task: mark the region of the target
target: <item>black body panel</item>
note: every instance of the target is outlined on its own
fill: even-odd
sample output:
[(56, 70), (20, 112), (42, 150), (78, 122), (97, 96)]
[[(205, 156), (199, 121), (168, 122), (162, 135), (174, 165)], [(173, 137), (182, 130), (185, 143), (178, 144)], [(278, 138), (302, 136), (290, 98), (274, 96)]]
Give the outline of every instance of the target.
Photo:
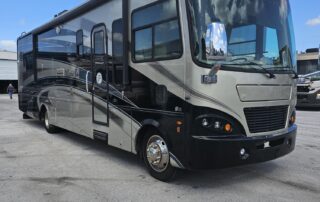
[[(21, 89), (19, 93), (19, 102), (20, 110), (38, 118), (41, 102), (51, 107), (50, 98), (50, 88), (62, 87), (60, 92), (67, 92), (58, 98), (68, 105), (55, 106), (61, 107), (63, 114), (66, 118), (76, 118), (68, 110), (71, 102), (69, 98), (76, 91), (81, 91), (81, 95), (77, 95), (85, 105), (92, 105), (92, 112), (95, 108), (108, 115), (107, 123), (101, 122), (109, 126), (109, 116), (119, 128), (123, 127), (123, 120), (114, 112), (108, 112), (109, 105), (115, 108), (133, 123), (141, 130), (145, 127), (156, 127), (167, 143), (170, 151), (185, 168), (193, 169), (225, 167), (270, 160), (284, 155), (294, 150), (296, 130), (295, 126), (290, 133), (275, 137), (248, 138), (242, 125), (234, 118), (229, 115), (214, 109), (206, 108), (192, 105), (185, 99), (178, 96), (174, 90), (169, 91), (165, 85), (160, 85), (145, 74), (132, 67), (128, 63), (130, 46), (128, 36), (128, 2), (124, 0), (122, 19), (118, 16), (110, 19), (113, 23), (106, 23), (106, 33), (111, 42), (107, 47), (113, 47), (102, 57), (103, 61), (98, 60), (93, 72), (93, 50), (91, 29), (100, 22), (100, 18), (88, 20), (79, 16), (110, 1), (106, 0), (91, 0), (85, 4), (57, 18), (45, 25), (32, 31), (30, 36), (21, 37), (18, 41), (25, 42), (18, 45), (19, 71), (19, 81)], [(208, 128), (203, 128), (199, 123), (204, 117), (226, 121), (232, 125), (234, 131), (229, 136), (223, 133), (213, 131)], [(206, 99), (212, 101), (191, 89), (165, 68), (156, 63), (149, 63), (150, 68), (163, 75), (183, 89)], [(93, 131), (94, 137), (105, 141), (112, 140), (112, 133), (101, 133), (101, 131)], [(251, 156), (246, 160), (240, 160), (239, 151), (242, 147), (247, 148)], [(267, 141), (277, 146), (263, 150), (256, 147)], [(105, 85), (95, 85), (98, 72), (105, 81)], [(74, 27), (73, 23), (67, 24), (71, 20), (77, 20), (78, 27)], [(121, 55), (115, 54), (120, 46), (123, 50)], [(292, 141), (290, 146), (284, 144), (288, 140)], [(128, 131), (133, 133), (132, 123)], [(116, 40), (119, 33), (122, 40)], [(133, 138), (135, 134), (126, 134)], [(104, 93), (98, 94), (97, 89)], [(279, 144), (283, 139), (283, 144)], [(68, 92), (70, 96), (66, 96)]]
[[(204, 169), (221, 168), (230, 167), (247, 164), (263, 162), (275, 159), (285, 155), (293, 151), (295, 146), (297, 128), (296, 126), (292, 126), (287, 134), (276, 136), (265, 136), (253, 138), (241, 137), (234, 139), (213, 139), (209, 137), (205, 138), (199, 138), (195, 137), (191, 138), (190, 147), (190, 154), (187, 164), (183, 164), (189, 169)], [(240, 151), (243, 147), (246, 151), (246, 156), (240, 156)], [(264, 149), (264, 143), (269, 142), (269, 147)]]

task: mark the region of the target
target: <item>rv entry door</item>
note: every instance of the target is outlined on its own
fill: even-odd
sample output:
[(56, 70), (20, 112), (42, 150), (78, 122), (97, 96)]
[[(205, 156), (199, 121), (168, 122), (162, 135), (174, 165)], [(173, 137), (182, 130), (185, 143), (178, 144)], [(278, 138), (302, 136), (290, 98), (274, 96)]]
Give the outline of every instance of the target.
[(92, 31), (91, 41), (92, 47), (92, 79), (93, 83), (92, 88), (92, 111), (93, 123), (104, 126), (109, 126), (109, 116), (108, 91), (109, 91), (107, 66), (108, 62), (108, 43), (106, 30), (105, 26), (102, 24), (94, 27)]

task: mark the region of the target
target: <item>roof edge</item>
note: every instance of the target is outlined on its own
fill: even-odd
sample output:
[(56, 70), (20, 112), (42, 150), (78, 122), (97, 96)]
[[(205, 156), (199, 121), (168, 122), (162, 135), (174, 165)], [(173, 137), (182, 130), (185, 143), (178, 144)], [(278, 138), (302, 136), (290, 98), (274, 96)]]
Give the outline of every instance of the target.
[(79, 16), (84, 13), (88, 12), (107, 2), (111, 0), (89, 0), (89, 1), (57, 17), (45, 24), (27, 33), (22, 36), (18, 37), (18, 40), (30, 34), (34, 34), (35, 35), (43, 32), (51, 28), (59, 25), (66, 22), (71, 20)]

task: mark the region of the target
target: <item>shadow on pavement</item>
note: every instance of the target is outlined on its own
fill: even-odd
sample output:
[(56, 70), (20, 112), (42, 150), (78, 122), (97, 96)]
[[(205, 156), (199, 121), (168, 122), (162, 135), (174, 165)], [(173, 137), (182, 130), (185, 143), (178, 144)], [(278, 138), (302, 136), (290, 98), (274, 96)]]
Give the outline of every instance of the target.
[[(261, 173), (266, 173), (270, 174), (274, 170), (278, 168), (277, 164), (273, 162), (266, 162), (268, 163), (263, 163), (238, 167), (224, 169), (214, 170), (190, 171), (183, 170), (179, 171), (175, 180), (169, 184), (174, 185), (180, 185), (189, 186), (193, 189), (204, 188), (210, 188), (227, 186), (234, 185), (239, 183), (241, 184), (245, 183), (249, 181), (256, 180), (256, 178), (265, 178)], [(54, 134), (47, 134), (45, 130), (40, 122), (35, 120), (25, 120), (31, 125), (36, 128), (44, 130), (44, 134), (49, 135), (53, 135), (63, 139), (63, 140), (68, 142), (79, 146), (86, 150), (90, 150), (100, 156), (102, 156), (117, 162), (126, 166), (130, 165), (131, 166), (140, 168), (145, 170), (145, 167), (142, 161), (138, 159), (136, 155), (130, 153), (113, 147), (107, 146), (104, 142), (93, 140), (83, 136), (70, 132), (63, 130), (61, 132)], [(141, 173), (142, 176), (147, 173)], [(257, 169), (260, 172), (256, 172)]]

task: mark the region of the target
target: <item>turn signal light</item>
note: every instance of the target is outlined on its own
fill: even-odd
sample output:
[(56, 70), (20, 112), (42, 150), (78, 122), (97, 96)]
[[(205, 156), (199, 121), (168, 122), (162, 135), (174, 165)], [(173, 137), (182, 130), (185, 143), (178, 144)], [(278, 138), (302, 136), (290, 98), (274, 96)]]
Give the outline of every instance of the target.
[(230, 133), (232, 132), (232, 127), (230, 123), (227, 123), (224, 127), (225, 132)]
[(296, 114), (294, 111), (291, 116), (290, 115), (290, 119), (289, 122), (290, 126), (294, 124), (296, 121)]
[(183, 122), (179, 120), (176, 121), (177, 128), (176, 126), (176, 131), (177, 133), (181, 133), (181, 127), (183, 124)]

